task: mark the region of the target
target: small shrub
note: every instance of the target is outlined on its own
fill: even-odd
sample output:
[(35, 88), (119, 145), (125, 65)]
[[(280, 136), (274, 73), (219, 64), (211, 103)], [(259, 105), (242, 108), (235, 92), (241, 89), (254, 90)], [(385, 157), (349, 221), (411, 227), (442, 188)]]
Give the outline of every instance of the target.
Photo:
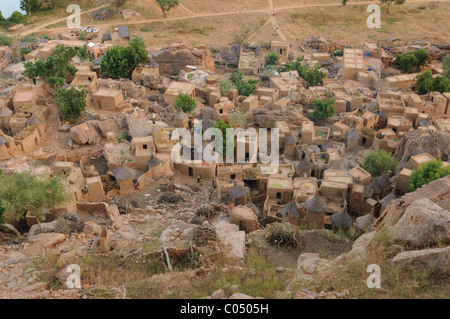
[(271, 52), (267, 54), (264, 59), (264, 67), (266, 68), (270, 66), (274, 66), (278, 65), (280, 56), (276, 53), (275, 52)]
[(219, 84), (219, 86), (222, 96), (228, 96), (229, 92), (237, 87), (228, 79), (221, 79), (218, 84)]
[(374, 177), (377, 177), (388, 171), (391, 171), (395, 169), (398, 163), (398, 162), (392, 155), (392, 154), (387, 152), (383, 150), (377, 151), (372, 151), (368, 154), (364, 160), (362, 167)]
[(315, 120), (324, 119), (333, 116), (335, 112), (335, 100), (333, 97), (331, 100), (325, 101), (321, 99), (315, 99), (315, 100), (313, 104), (313, 112), (311, 112), (308, 116), (311, 120)]
[(175, 107), (177, 110), (181, 110), (186, 113), (190, 113), (196, 109), (197, 103), (196, 99), (192, 97), (188, 94), (180, 93), (177, 98), (175, 103)]
[(450, 175), (450, 165), (444, 167), (441, 160), (437, 160), (435, 161), (431, 161), (423, 164), (416, 170), (412, 173), (411, 178), (409, 182), (409, 191), (412, 192), (421, 187), (437, 179)]

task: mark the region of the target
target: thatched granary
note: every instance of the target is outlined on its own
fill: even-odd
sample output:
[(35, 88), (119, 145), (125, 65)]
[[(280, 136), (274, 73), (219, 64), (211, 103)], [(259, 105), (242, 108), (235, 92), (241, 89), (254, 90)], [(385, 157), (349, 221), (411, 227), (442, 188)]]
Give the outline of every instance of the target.
[(324, 228), (324, 224), (325, 214), (328, 210), (326, 203), (316, 194), (313, 198), (309, 199), (305, 204), (306, 211), (306, 222), (310, 227), (314, 226), (317, 228)]
[(344, 205), (344, 206), (341, 212), (334, 214), (330, 217), (330, 221), (333, 226), (333, 227), (341, 229), (348, 229), (352, 227), (353, 226), (353, 222), (352, 218), (348, 215), (347, 210), (347, 205)]
[(120, 165), (122, 166), (118, 168), (113, 171), (114, 176), (119, 183), (120, 191), (123, 192), (130, 192), (134, 191), (134, 184), (133, 182), (134, 174), (127, 166), (123, 165)]

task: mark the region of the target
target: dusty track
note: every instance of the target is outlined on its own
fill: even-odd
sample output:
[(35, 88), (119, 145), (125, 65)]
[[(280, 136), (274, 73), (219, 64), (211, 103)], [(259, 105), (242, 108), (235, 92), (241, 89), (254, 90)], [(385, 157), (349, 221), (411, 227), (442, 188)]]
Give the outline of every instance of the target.
[[(299, 5), (274, 7), (272, 0), (269, 0), (269, 7), (255, 10), (249, 10), (237, 12), (225, 12), (213, 13), (211, 12), (194, 14), (182, 5), (180, 6), (187, 11), (191, 15), (180, 17), (153, 19), (144, 19), (133, 21), (114, 22), (100, 26), (103, 28), (107, 28), (112, 25), (118, 26), (119, 25), (130, 25), (145, 24), (159, 22), (168, 22), (192, 19), (201, 18), (216, 17), (234, 15), (242, 15), (256, 13), (267, 13), (269, 16), (268, 20), (263, 27), (267, 25), (267, 23), (272, 23), (278, 34), (283, 41), (287, 41), (286, 37), (279, 28), (277, 29), (276, 15), (272, 16), (272, 11), (276, 12), (284, 10), (307, 8), (324, 7), (335, 7), (342, 6), (341, 2), (322, 4), (307, 4)], [(67, 17), (58, 19), (35, 27), (29, 30), (27, 30), (21, 33), (22, 36), (38, 32), (47, 26), (65, 21)], [(377, 4), (377, 2), (371, 1), (363, 1), (357, 2), (347, 3), (347, 6), (355, 6), (362, 5)], [(82, 12), (82, 14), (87, 14), (108, 6), (107, 4)], [(425, 3), (432, 2), (435, 0), (409, 0), (408, 3)], [(51, 29), (52, 32), (59, 31), (66, 31), (70, 28), (64, 27), (58, 28)], [(450, 2), (450, 0), (440, 0), (440, 2)]]

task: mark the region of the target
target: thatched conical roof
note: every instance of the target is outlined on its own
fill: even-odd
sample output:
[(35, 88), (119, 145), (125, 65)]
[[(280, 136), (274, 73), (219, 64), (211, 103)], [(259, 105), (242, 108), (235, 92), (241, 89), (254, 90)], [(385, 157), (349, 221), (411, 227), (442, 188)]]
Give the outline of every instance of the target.
[(354, 129), (347, 134), (347, 139), (350, 140), (354, 141), (355, 140), (359, 140), (359, 134), (356, 130), (356, 128), (352, 128)]
[(7, 143), (7, 140), (4, 136), (0, 135), (0, 146), (1, 146)]
[(314, 165), (310, 160), (305, 158), (306, 159), (301, 160), (297, 165), (297, 168), (301, 170), (309, 170), (313, 168), (314, 166)]
[(372, 189), (367, 186), (366, 186), (364, 190), (364, 197), (366, 198), (371, 197), (375, 194), (374, 193), (373, 189)]
[(353, 222), (352, 218), (348, 215), (347, 210), (347, 205), (344, 205), (344, 207), (342, 211), (331, 216), (330, 217), (330, 221), (334, 227), (344, 229), (348, 229), (352, 227), (353, 223)]
[(175, 117), (175, 119), (185, 119), (189, 117), (181, 110), (180, 110)]
[(306, 209), (310, 212), (319, 213), (325, 213), (328, 209), (326, 203), (316, 194), (315, 196), (307, 201), (306, 201), (305, 205)]
[(245, 205), (245, 206), (249, 208), (258, 216), (260, 215), (260, 213), (257, 207), (250, 201)]
[(381, 189), (378, 184), (375, 178), (367, 187), (368, 188), (372, 189), (374, 194), (379, 194), (381, 193)]
[(380, 118), (388, 118), (388, 115), (385, 109), (381, 111), (378, 115)]
[(247, 195), (250, 195), (250, 190), (248, 187), (236, 184), (235, 182), (234, 185), (228, 192), (233, 199), (239, 199)]
[(0, 111), (0, 117), (7, 117), (12, 115), (13, 113), (10, 109), (6, 108), (1, 108)]
[(378, 186), (382, 188), (387, 187), (391, 185), (391, 183), (388, 177), (383, 173), (382, 175), (377, 178), (376, 177), (376, 182)]
[(150, 167), (154, 167), (158, 166), (161, 162), (162, 161), (153, 154), (152, 155), (148, 162), (148, 166)]
[(115, 178), (120, 181), (125, 180), (127, 180), (134, 177), (134, 174), (127, 166), (123, 165), (122, 166), (114, 170), (113, 173)]
[(234, 200), (230, 194), (228, 193), (227, 193), (222, 196), (221, 197), (221, 203), (225, 204), (226, 205), (234, 202)]
[(378, 202), (384, 207), (388, 207), (386, 206), (393, 200), (397, 198), (394, 191), (393, 191), (390, 193)]
[(27, 121), (27, 123), (25, 124), (29, 125), (31, 124), (38, 125), (42, 124), (42, 121), (34, 115)]
[(297, 144), (298, 138), (295, 136), (291, 134), (289, 134), (289, 135), (285, 137), (285, 145), (293, 145)]
[(376, 219), (371, 213), (370, 213), (363, 216), (356, 218), (356, 224), (357, 228), (365, 232), (367, 232), (371, 229), (370, 228), (374, 223)]
[(293, 199), (285, 205), (284, 206), (278, 214), (277, 212), (277, 217), (283, 217), (288, 213), (289, 213), (291, 217), (296, 218), (300, 217), (300, 212), (298, 207), (294, 199)]
[(331, 140), (328, 140), (327, 142), (322, 145), (322, 147), (321, 147), (323, 152), (325, 152), (328, 150), (326, 149), (333, 148), (334, 148), (334, 145), (333, 145)]

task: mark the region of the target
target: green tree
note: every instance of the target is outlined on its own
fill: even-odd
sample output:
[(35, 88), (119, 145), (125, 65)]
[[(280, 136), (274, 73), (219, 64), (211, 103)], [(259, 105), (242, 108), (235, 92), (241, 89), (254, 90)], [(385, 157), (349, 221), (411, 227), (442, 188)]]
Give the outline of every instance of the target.
[(237, 87), (228, 79), (221, 79), (218, 84), (219, 84), (219, 88), (222, 95), (223, 96), (228, 96), (229, 92)]
[(145, 43), (141, 37), (135, 37), (129, 41), (129, 45), (128, 48), (131, 52), (133, 56), (134, 60), (134, 63), (135, 67), (139, 65), (140, 64), (147, 62), (149, 59), (148, 54)]
[(167, 12), (171, 10), (173, 8), (179, 5), (179, 0), (156, 0), (156, 1), (160, 7), (165, 17), (167, 17)]
[(397, 167), (398, 161), (394, 158), (392, 154), (383, 150), (379, 150), (377, 151), (371, 151), (365, 158), (362, 167), (374, 177), (377, 177), (388, 171), (392, 171)]
[(301, 65), (302, 59), (298, 58), (295, 62), (286, 62), (284, 66), (279, 69), (280, 73), (281, 72), (297, 71), (300, 77), (303, 77), (307, 82), (309, 86), (317, 86), (322, 84), (324, 79), (327, 74), (325, 70), (321, 67), (319, 62), (312, 68), (305, 66)]
[(446, 78), (448, 77), (441, 76), (437, 76), (434, 80), (433, 87), (433, 91), (437, 91), (441, 93), (448, 92), (450, 92), (450, 79)]
[(55, 102), (59, 109), (62, 115), (65, 120), (70, 120), (79, 119), (82, 113), (86, 106), (86, 99), (88, 92), (85, 88), (77, 89), (73, 87), (68, 88), (70, 89), (58, 89), (56, 97)]
[(347, 4), (348, 0), (342, 0), (342, 5), (345, 6)]
[(221, 120), (219, 120), (219, 121), (213, 124), (213, 128), (219, 129), (221, 131), (223, 138), (223, 145), (217, 145), (217, 153), (221, 154), (223, 156), (221, 157), (226, 157), (227, 152), (232, 150), (236, 146), (236, 142), (232, 133), (228, 131), (227, 132), (227, 128), (231, 128), (231, 125), (228, 123), (226, 123)]
[(387, 4), (387, 13), (390, 14), (390, 7), (394, 4), (400, 5), (405, 3), (407, 1), (405, 0), (380, 0), (381, 3), (383, 3)]
[(139, 36), (129, 41), (129, 47), (115, 46), (107, 50), (103, 58), (100, 66), (103, 73), (112, 78), (129, 78), (134, 69), (141, 64), (148, 61), (148, 55), (144, 41)]
[(333, 116), (335, 113), (335, 99), (333, 98), (327, 101), (320, 99), (315, 99), (313, 103), (313, 112), (309, 113), (308, 116), (311, 120), (315, 120), (324, 119)]
[(423, 73), (417, 76), (417, 90), (419, 95), (427, 94), (433, 90), (434, 82), (433, 75), (432, 77), (432, 73), (429, 69)]
[(31, 79), (39, 77), (56, 88), (63, 85), (69, 75), (74, 75), (77, 71), (76, 67), (71, 64), (71, 59), (80, 52), (83, 52), (83, 49), (78, 49), (59, 45), (55, 50), (54, 54), (48, 57), (45, 61), (41, 59), (34, 62), (28, 61), (24, 63), (25, 70), (23, 75)]
[(447, 54), (442, 60), (443, 75), (450, 79), (450, 54)]
[(100, 66), (103, 74), (115, 79), (124, 78), (129, 78), (134, 67), (134, 59), (129, 49), (125, 47), (119, 46), (115, 46), (108, 49), (102, 59)]
[(21, 0), (20, 3), (20, 9), (24, 11), (28, 14), (30, 15), (39, 11), (41, 7), (41, 4), (39, 0)]
[(438, 76), (434, 79), (431, 70), (428, 70), (417, 76), (417, 90), (419, 95), (427, 94), (433, 91), (437, 91), (441, 93), (446, 92), (450, 92), (450, 80), (443, 76)]
[(277, 53), (273, 52), (271, 52), (267, 54), (264, 59), (265, 60), (264, 65), (265, 69), (266, 68), (270, 66), (274, 66), (278, 65), (280, 57)]
[(257, 84), (259, 80), (251, 79), (244, 80), (244, 76), (242, 72), (238, 69), (231, 74), (230, 79), (236, 87), (237, 88), (240, 95), (247, 96), (251, 95), (255, 93), (257, 89), (256, 82)]
[(5, 19), (2, 14), (1, 9), (0, 12), (0, 23), (6, 22), (5, 21)]
[(21, 22), (23, 19), (24, 18), (23, 14), (18, 11), (14, 11), (10, 17), (9, 17), (8, 21), (16, 24)]
[(450, 165), (444, 167), (441, 160), (434, 160), (436, 161), (431, 161), (423, 164), (419, 166), (419, 168), (412, 173), (411, 178), (409, 182), (409, 191), (412, 192), (421, 187), (437, 179), (450, 175)]
[(177, 98), (175, 102), (175, 109), (180, 110), (180, 108), (183, 112), (187, 113), (190, 113), (195, 110), (195, 109), (197, 105), (197, 100), (189, 95), (190, 94), (180, 93)]
[(61, 177), (38, 176), (36, 177), (25, 172), (23, 173), (4, 174), (0, 175), (0, 197), (2, 201), (2, 205), (4, 212), (12, 213), (17, 220), (23, 219), (27, 212), (30, 211), (36, 216), (41, 218), (45, 216), (45, 211), (51, 209), (61, 204), (72, 198), (68, 188)]
[(429, 55), (426, 50), (422, 49), (421, 50), (417, 50), (403, 54), (398, 55), (393, 63), (404, 73), (413, 73), (419, 71), (421, 67), (427, 65), (429, 59)]

